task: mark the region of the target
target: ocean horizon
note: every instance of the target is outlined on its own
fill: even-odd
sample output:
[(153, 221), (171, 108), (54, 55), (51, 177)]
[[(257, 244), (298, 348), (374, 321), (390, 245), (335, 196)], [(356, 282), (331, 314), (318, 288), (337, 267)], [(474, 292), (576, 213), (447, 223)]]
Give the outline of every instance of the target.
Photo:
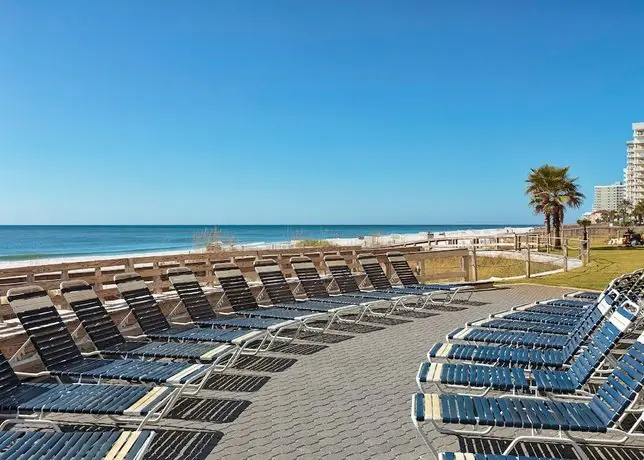
[(535, 224), (503, 224), (381, 225), (367, 225), (0, 225), (0, 261), (12, 261), (87, 256), (106, 256), (122, 254), (147, 253), (199, 249), (205, 247), (205, 240), (212, 237), (213, 233), (219, 235), (223, 243), (244, 246), (285, 243), (293, 240), (312, 239), (353, 238), (377, 235), (426, 233), (437, 233), (450, 231), (533, 227)]

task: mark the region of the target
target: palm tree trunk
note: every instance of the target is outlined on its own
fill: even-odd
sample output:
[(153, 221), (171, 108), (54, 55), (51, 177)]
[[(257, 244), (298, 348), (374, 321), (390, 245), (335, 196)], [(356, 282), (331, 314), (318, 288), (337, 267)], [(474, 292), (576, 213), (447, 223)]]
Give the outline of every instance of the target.
[(561, 248), (561, 214), (558, 210), (554, 210), (556, 211), (552, 215), (552, 223), (554, 230), (554, 248)]
[(551, 218), (550, 213), (546, 212), (544, 212), (544, 221), (546, 233), (546, 235), (549, 235), (551, 232)]

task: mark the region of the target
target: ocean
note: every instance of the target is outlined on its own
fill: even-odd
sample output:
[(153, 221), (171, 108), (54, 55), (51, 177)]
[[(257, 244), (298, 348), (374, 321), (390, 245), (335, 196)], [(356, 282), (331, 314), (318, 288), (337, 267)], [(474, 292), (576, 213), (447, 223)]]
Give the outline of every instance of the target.
[(510, 224), (494, 225), (489, 224), (481, 225), (467, 224), (469, 225), (223, 225), (219, 226), (203, 225), (98, 225), (94, 226), (30, 225), (0, 226), (0, 261), (86, 256), (105, 256), (121, 254), (144, 253), (197, 249), (205, 246), (205, 241), (211, 239), (214, 231), (224, 243), (249, 246), (285, 242), (297, 239), (353, 238), (362, 236), (430, 232), (434, 233), (470, 229), (483, 229), (531, 226)]

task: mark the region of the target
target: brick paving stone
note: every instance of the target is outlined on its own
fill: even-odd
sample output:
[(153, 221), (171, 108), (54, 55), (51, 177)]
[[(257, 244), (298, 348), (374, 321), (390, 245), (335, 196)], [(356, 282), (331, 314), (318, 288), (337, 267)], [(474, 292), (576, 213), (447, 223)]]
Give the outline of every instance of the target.
[[(191, 420), (164, 420), (161, 427), (221, 431), (225, 434), (207, 459), (336, 459), (431, 459), (431, 455), (412, 425), (410, 418), (410, 399), (416, 388), (414, 379), (420, 362), (425, 359), (431, 343), (443, 341), (447, 333), (469, 321), (473, 321), (515, 306), (546, 298), (559, 297), (570, 290), (529, 285), (518, 285), (499, 289), (476, 292), (472, 299), (478, 303), (460, 311), (449, 311), (425, 318), (414, 318), (408, 323), (386, 326), (381, 330), (368, 333), (356, 333), (351, 340), (334, 343), (312, 355), (297, 355), (297, 362), (281, 372), (271, 373), (268, 381), (256, 392), (239, 393), (239, 398), (252, 402), (234, 421), (226, 424), (210, 423)], [(459, 438), (433, 433), (437, 445), (444, 449), (459, 450)], [(231, 398), (230, 393), (208, 390), (206, 397)]]

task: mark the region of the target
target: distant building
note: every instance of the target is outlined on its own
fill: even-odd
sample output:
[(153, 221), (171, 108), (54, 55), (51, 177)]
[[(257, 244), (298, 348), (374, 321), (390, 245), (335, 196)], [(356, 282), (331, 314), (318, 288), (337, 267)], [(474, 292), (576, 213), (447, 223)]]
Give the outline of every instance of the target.
[(602, 210), (609, 211), (616, 211), (619, 205), (625, 198), (626, 186), (620, 183), (617, 183), (612, 185), (603, 185), (594, 187), (594, 201), (592, 211), (594, 212)]
[(634, 204), (644, 200), (644, 122), (632, 123), (633, 135), (633, 139), (627, 142), (627, 166), (624, 170), (625, 194), (625, 198)]

